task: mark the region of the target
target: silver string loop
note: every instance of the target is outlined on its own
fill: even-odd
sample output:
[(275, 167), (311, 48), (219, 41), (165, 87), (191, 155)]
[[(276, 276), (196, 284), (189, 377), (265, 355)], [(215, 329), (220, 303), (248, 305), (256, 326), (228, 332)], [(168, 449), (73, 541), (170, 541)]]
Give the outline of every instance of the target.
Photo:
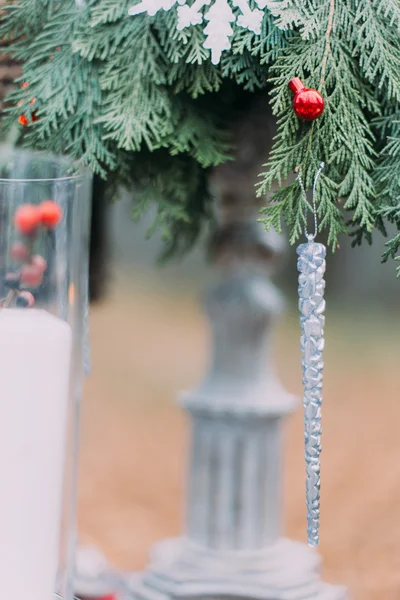
[[(305, 226), (305, 235), (308, 241), (312, 241), (316, 238), (318, 231), (317, 211), (316, 206), (316, 201), (315, 199), (318, 180), (325, 166), (324, 162), (321, 161), (320, 163), (314, 179), (312, 191), (312, 202), (314, 222), (314, 233), (310, 234), (307, 229), (307, 223)], [(305, 188), (302, 180), (301, 173), (301, 167), (299, 167), (297, 178), (302, 194), (304, 200), (307, 202), (307, 197)]]

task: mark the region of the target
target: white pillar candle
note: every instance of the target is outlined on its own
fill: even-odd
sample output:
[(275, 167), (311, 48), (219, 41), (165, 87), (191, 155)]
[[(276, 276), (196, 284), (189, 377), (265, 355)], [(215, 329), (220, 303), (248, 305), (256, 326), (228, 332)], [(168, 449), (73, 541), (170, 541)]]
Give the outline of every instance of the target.
[(0, 313), (0, 469), (1, 484), (0, 505), (0, 583), (1, 597), (16, 600), (52, 600), (57, 570), (65, 458), (65, 449), (70, 370), (71, 332), (69, 325), (45, 311), (37, 309), (2, 309)]

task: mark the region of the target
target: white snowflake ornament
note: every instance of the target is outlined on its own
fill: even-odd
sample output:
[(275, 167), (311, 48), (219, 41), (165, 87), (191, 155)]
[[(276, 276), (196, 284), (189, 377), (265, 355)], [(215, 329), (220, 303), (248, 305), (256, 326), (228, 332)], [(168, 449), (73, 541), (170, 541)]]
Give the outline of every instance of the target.
[(162, 9), (166, 11), (170, 10), (176, 3), (176, 0), (140, 0), (142, 1), (133, 6), (129, 10), (129, 15), (133, 16), (136, 15), (147, 12), (148, 16), (154, 16), (158, 11)]
[(203, 7), (210, 4), (211, 0), (197, 0), (190, 6), (184, 2), (186, 1), (178, 0), (180, 5), (177, 10), (178, 18), (177, 29), (180, 30), (190, 26), (201, 24), (203, 20), (203, 16), (202, 12), (200, 12)]
[(264, 12), (258, 9), (251, 10), (248, 4), (247, 0), (232, 0), (233, 5), (241, 10), (242, 14), (238, 17), (237, 22), (239, 26), (254, 32), (255, 34), (259, 35), (261, 32), (261, 25)]
[(231, 22), (235, 21), (235, 16), (227, 0), (216, 0), (204, 17), (209, 22), (203, 31), (207, 36), (204, 43), (204, 47), (211, 50), (211, 60), (214, 65), (218, 64), (220, 60), (222, 52), (231, 48), (230, 37), (233, 33)]
[[(270, 0), (255, 0), (259, 8), (251, 9), (248, 0), (196, 0), (190, 4), (185, 0), (178, 0), (177, 15), (178, 15), (177, 30), (201, 24), (205, 20), (209, 22), (204, 28), (206, 39), (203, 46), (211, 51), (211, 62), (216, 65), (220, 62), (222, 52), (231, 49), (231, 37), (233, 33), (232, 23), (236, 22), (238, 26), (248, 29), (257, 35), (261, 34), (261, 26), (264, 13), (264, 8)], [(133, 16), (143, 13), (153, 16), (160, 10), (168, 11), (176, 4), (177, 0), (142, 0), (129, 9), (129, 14)], [(231, 7), (237, 8), (242, 12), (237, 18)], [(202, 10), (208, 5), (212, 6), (206, 11)]]

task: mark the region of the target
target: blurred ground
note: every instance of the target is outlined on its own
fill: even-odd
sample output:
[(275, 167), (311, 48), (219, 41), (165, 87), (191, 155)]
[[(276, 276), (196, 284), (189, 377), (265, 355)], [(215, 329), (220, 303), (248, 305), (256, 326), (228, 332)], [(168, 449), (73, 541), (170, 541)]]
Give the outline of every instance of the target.
[[(182, 275), (177, 267), (166, 272), (140, 267), (132, 260), (131, 268), (115, 267), (108, 299), (92, 309), (92, 335), (93, 373), (85, 386), (79, 504), (80, 535), (83, 541), (97, 544), (117, 566), (126, 570), (145, 567), (149, 547), (159, 539), (177, 534), (180, 530), (186, 446), (186, 420), (174, 403), (178, 390), (197, 384), (206, 366), (208, 339), (207, 325), (198, 306), (197, 295), (207, 277), (203, 274), (193, 281)], [(325, 369), (321, 550), (324, 560), (324, 573), (327, 580), (349, 585), (354, 600), (400, 600), (400, 418), (399, 347), (400, 321), (398, 313), (379, 310), (378, 306), (361, 309), (362, 303), (352, 305), (337, 298), (327, 314)], [(300, 541), (305, 537), (304, 481), (302, 415), (300, 408), (286, 423), (284, 484), (285, 534)], [(289, 391), (300, 394), (299, 335), (296, 312), (289, 307), (277, 330), (275, 347), (280, 376)]]

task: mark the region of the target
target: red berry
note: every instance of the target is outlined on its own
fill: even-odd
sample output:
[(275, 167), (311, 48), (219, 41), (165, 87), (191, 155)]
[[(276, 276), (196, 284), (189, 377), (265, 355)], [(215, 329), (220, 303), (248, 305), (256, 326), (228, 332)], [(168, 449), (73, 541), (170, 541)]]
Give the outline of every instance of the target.
[[(30, 125), (29, 124), (29, 121), (25, 114), (22, 114), (18, 119), (18, 121), (21, 125), (26, 126)], [(36, 113), (32, 113), (31, 116), (31, 121), (34, 122), (35, 122), (39, 120), (39, 118)]]
[(42, 282), (43, 278), (43, 272), (39, 266), (32, 264), (24, 265), (21, 269), (20, 274), (21, 282), (26, 285), (30, 287), (35, 287), (39, 286)]
[(32, 258), (31, 263), (37, 267), (44, 273), (47, 267), (47, 263), (45, 259), (40, 255), (34, 255)]
[(62, 210), (58, 204), (51, 200), (48, 200), (41, 203), (39, 207), (41, 219), (42, 224), (46, 227), (50, 228), (54, 228), (60, 221), (62, 216)]
[(19, 295), (17, 301), (17, 305), (24, 306), (28, 308), (29, 308), (33, 307), (35, 303), (35, 299), (31, 292), (26, 291), (22, 291)]
[[(31, 118), (32, 122), (35, 122), (39, 120), (39, 117), (38, 117), (36, 112), (32, 112), (31, 114)], [(30, 102), (31, 106), (32, 105), (36, 102), (36, 98), (34, 97)]]
[(14, 224), (21, 234), (26, 235), (33, 233), (40, 223), (41, 219), (41, 215), (37, 206), (26, 204), (17, 209), (14, 219)]
[(21, 242), (15, 242), (12, 246), (10, 250), (10, 256), (16, 261), (22, 262), (28, 259), (29, 255), (29, 249)]

